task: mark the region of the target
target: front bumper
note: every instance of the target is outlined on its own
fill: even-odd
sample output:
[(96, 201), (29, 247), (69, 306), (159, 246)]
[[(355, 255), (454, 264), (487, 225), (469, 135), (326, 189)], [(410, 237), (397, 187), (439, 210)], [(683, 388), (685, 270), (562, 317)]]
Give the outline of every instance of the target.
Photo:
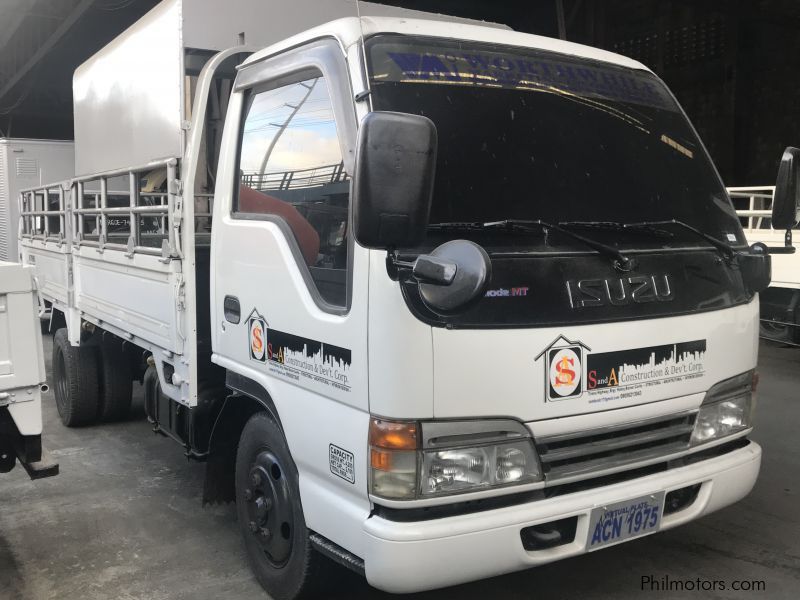
[[(751, 441), (747, 446), (723, 455), (686, 466), (636, 479), (543, 500), (477, 513), (418, 522), (397, 522), (374, 516), (363, 522), (366, 535), (365, 570), (367, 579), (374, 587), (394, 593), (409, 593), (458, 584), (520, 570), (586, 552), (586, 542), (589, 518), (593, 508), (661, 491), (671, 491), (700, 483), (700, 489), (695, 500), (682, 510), (662, 517), (661, 531), (677, 526), (731, 504), (747, 495), (755, 483), (760, 468), (761, 447)], [(523, 548), (520, 532), (522, 528), (577, 516), (577, 530), (573, 541), (547, 550), (527, 551)]]

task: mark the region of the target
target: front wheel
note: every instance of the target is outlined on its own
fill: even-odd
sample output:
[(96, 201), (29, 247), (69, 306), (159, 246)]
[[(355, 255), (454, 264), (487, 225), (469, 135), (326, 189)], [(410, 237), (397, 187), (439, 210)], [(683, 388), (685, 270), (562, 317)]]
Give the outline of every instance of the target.
[(245, 546), (253, 571), (262, 587), (276, 600), (287, 600), (314, 597), (332, 564), (312, 549), (300, 501), (297, 471), (279, 426), (265, 413), (257, 413), (250, 418), (242, 432), (237, 453), (235, 470), (237, 515)]

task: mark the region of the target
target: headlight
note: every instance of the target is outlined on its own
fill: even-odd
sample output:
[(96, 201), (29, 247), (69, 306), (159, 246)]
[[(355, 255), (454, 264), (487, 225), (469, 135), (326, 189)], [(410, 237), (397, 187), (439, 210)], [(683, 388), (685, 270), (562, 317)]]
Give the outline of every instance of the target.
[(539, 464), (529, 432), (521, 423), (509, 420), (411, 423), (402, 423), (373, 419), (370, 425), (370, 486), (372, 494), (393, 499), (411, 499), (479, 491), (498, 487), (535, 482), (541, 479)]
[(713, 386), (706, 394), (696, 419), (691, 441), (693, 446), (721, 438), (733, 434), (751, 427), (754, 409), (754, 383), (756, 376), (752, 370), (742, 374), (723, 381)]

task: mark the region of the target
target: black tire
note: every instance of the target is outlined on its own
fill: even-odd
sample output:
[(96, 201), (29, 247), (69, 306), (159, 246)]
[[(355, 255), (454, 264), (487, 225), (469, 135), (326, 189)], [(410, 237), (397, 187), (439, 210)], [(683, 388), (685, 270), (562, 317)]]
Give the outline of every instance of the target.
[(97, 416), (99, 397), (99, 372), (96, 348), (92, 346), (75, 347), (70, 344), (66, 328), (56, 330), (53, 341), (53, 358), (52, 362), (55, 398), (57, 407), (62, 423), (68, 427), (75, 427), (93, 423)]
[(242, 431), (237, 452), (235, 468), (237, 516), (252, 570), (261, 585), (274, 600), (290, 600), (316, 597), (329, 577), (330, 571), (335, 565), (313, 550), (304, 518), (300, 499), (297, 470), (292, 459), (280, 428), (267, 413), (257, 413), (250, 418)]
[(100, 395), (98, 409), (98, 418), (104, 422), (118, 421), (127, 418), (130, 414), (132, 395), (132, 380), (133, 376), (130, 357), (124, 352), (121, 340), (108, 335), (106, 335), (100, 345)]
[(157, 422), (159, 400), (162, 393), (161, 391), (159, 377), (155, 366), (149, 365), (145, 371), (142, 381), (142, 385), (144, 390), (144, 411), (149, 420), (153, 422)]

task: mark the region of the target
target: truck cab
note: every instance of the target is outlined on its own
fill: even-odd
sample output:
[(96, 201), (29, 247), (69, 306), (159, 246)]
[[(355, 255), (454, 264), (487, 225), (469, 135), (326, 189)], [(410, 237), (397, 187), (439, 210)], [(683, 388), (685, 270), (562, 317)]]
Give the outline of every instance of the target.
[[(253, 572), (273, 598), (307, 595), (330, 559), (365, 575), (371, 585), (392, 592), (421, 591), (515, 571), (595, 550), (690, 521), (744, 498), (758, 476), (761, 450), (751, 439), (757, 379), (758, 293), (770, 283), (768, 249), (748, 246), (729, 196), (695, 131), (667, 87), (643, 65), (616, 54), (479, 23), (364, 14), (314, 26), (256, 52), (242, 46), (207, 55), (195, 83), (190, 121), (175, 121), (178, 136), (147, 160), (115, 164), (99, 143), (108, 128), (130, 126), (109, 112), (93, 80), (142, 33), (136, 30), (76, 76), (76, 179), (22, 193), (21, 248), (41, 268), (43, 293), (67, 324), (56, 352), (87, 349), (75, 358), (103, 371), (88, 402), (62, 392), (58, 409), (78, 404), (90, 421), (102, 410), (112, 415), (130, 399), (130, 380), (143, 378), (147, 414), (157, 430), (179, 441), (190, 458), (207, 462), (206, 501), (234, 501)], [(36, 236), (36, 194), (62, 194), (64, 243), (48, 246)], [(795, 165), (780, 184), (783, 207), (797, 217)], [(144, 28), (172, 15), (172, 0), (143, 20)]]
[[(758, 472), (760, 449), (747, 438), (752, 422), (759, 283), (744, 272), (734, 255), (750, 253), (727, 194), (695, 131), (665, 85), (639, 63), (601, 51), (485, 27), (383, 19), (343, 20), (253, 55), (240, 68), (231, 98), (222, 143), (211, 246), (212, 359), (241, 390), (248, 386), (273, 402), (298, 472), (306, 526), (363, 560), (367, 579), (381, 589), (408, 592), (501, 573), (610, 545), (628, 536), (672, 527), (740, 499), (750, 490)], [(315, 212), (330, 216), (310, 245), (299, 225), (250, 200), (253, 191), (290, 203), (313, 227)], [(644, 505), (632, 527), (611, 517)], [(253, 495), (251, 517), (255, 522), (260, 493)], [(253, 493), (246, 480), (238, 496)]]

